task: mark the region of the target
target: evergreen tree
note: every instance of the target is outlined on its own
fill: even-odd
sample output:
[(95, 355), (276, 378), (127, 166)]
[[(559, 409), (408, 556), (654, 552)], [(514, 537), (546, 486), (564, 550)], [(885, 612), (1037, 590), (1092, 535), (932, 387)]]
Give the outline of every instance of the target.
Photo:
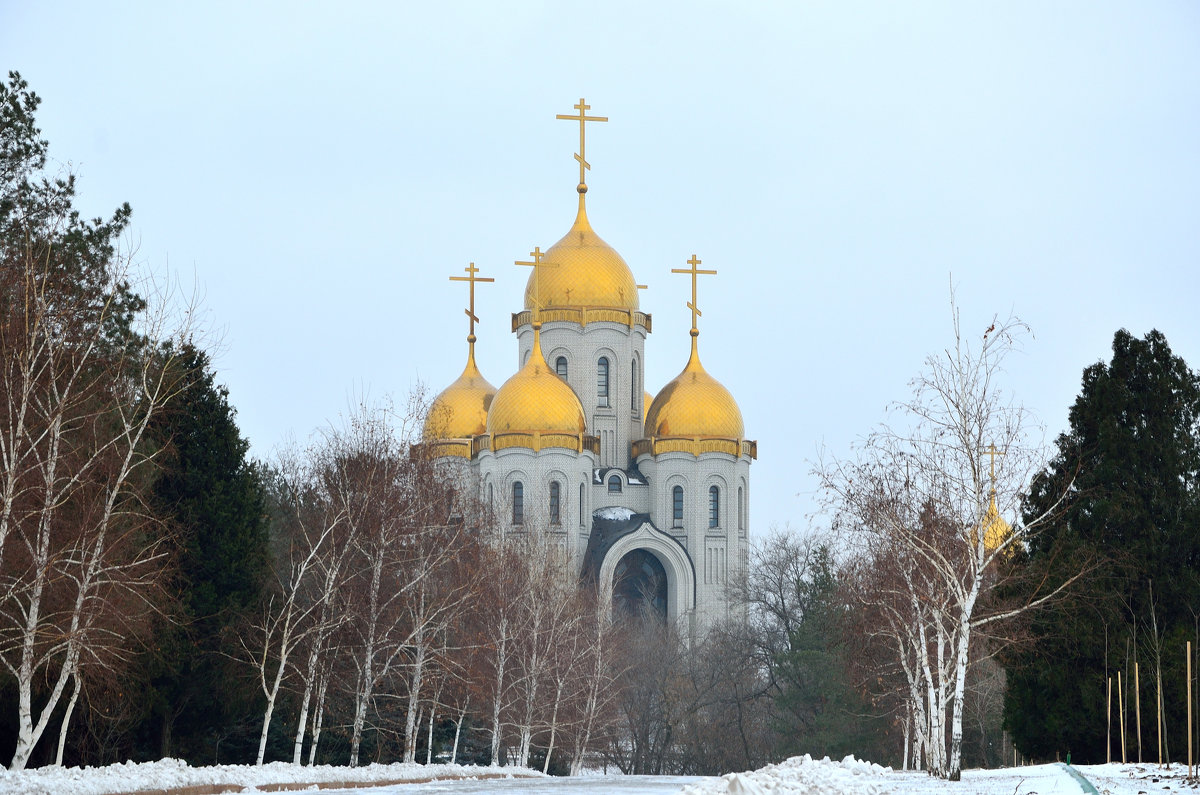
[[(252, 724), (259, 711), (252, 682), (247, 684), (233, 660), (235, 639), (228, 628), (255, 604), (267, 572), (267, 530), (262, 472), (247, 458), (248, 442), (241, 437), (225, 387), (217, 385), (207, 354), (187, 344), (178, 359), (183, 372), (182, 388), (155, 429), (166, 448), (162, 472), (153, 489), (158, 512), (173, 519), (178, 533), (175, 584), (179, 599), (177, 623), (162, 626), (154, 649), (145, 654), (146, 669), (150, 674), (149, 702), (151, 712), (138, 728), (139, 756), (181, 756), (197, 763), (212, 763), (217, 757), (216, 743), (232, 734), (236, 738), (239, 723)], [(236, 740), (222, 747), (222, 760), (240, 755)]]
[[(1057, 439), (1057, 456), (1032, 485), (1025, 512), (1028, 518), (1051, 508), (1059, 495), (1068, 494), (1052, 528), (1030, 546), (1028, 564), (1054, 578), (1063, 561), (1095, 556), (1105, 561), (1072, 601), (1042, 615), (1035, 624), (1037, 647), (1010, 656), (1005, 719), (1019, 750), (1041, 759), (1071, 752), (1075, 761), (1105, 761), (1105, 707), (1107, 679), (1119, 670), (1130, 679), (1135, 658), (1141, 663), (1142, 705), (1153, 705), (1156, 695), (1150, 684), (1156, 640), (1161, 644), (1168, 727), (1182, 725), (1182, 698), (1173, 697), (1184, 689), (1183, 640), (1192, 633), (1200, 595), (1200, 379), (1171, 349), (1161, 332), (1152, 331), (1141, 340), (1120, 329), (1114, 337), (1112, 362), (1095, 364), (1084, 371), (1081, 392), (1069, 414), (1070, 429)], [(1143, 713), (1143, 759), (1155, 758), (1153, 715)], [(1128, 737), (1128, 748), (1136, 749), (1136, 737)], [(1114, 747), (1119, 753), (1119, 739), (1114, 729)]]

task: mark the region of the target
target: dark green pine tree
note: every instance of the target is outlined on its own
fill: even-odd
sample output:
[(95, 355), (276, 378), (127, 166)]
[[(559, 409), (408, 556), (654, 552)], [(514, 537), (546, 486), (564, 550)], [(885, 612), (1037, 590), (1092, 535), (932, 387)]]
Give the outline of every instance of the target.
[[(1151, 688), (1155, 621), (1163, 646), (1163, 674), (1168, 727), (1183, 725), (1184, 640), (1191, 637), (1200, 607), (1200, 377), (1171, 351), (1164, 336), (1155, 330), (1138, 340), (1123, 329), (1114, 335), (1112, 363), (1097, 363), (1084, 370), (1082, 390), (1069, 414), (1070, 429), (1057, 439), (1057, 453), (1050, 466), (1034, 480), (1025, 510), (1027, 519), (1048, 510), (1065, 493), (1054, 524), (1030, 546), (1027, 565), (1054, 580), (1090, 561), (1100, 563), (1074, 592), (1076, 597), (1038, 616), (1033, 628), (1038, 638), (1037, 646), (1009, 656), (1005, 720), (1019, 750), (1035, 758), (1052, 758), (1056, 752), (1080, 762), (1105, 762), (1107, 678), (1122, 670), (1128, 680), (1135, 657), (1141, 663), (1144, 759), (1156, 758), (1154, 718), (1148, 711), (1156, 696)], [(1126, 746), (1136, 755), (1136, 738), (1131, 727)], [(1119, 756), (1120, 742), (1114, 728), (1113, 744)]]
[(231, 659), (236, 653), (232, 627), (254, 605), (268, 573), (267, 530), (263, 473), (247, 458), (248, 442), (241, 437), (225, 387), (217, 385), (207, 354), (188, 344), (178, 362), (185, 369), (182, 388), (154, 432), (165, 446), (162, 473), (153, 491), (157, 510), (171, 519), (177, 532), (176, 583), (179, 600), (176, 622), (162, 626), (155, 648), (146, 654), (145, 665), (149, 677), (149, 713), (138, 728), (136, 754), (146, 757), (175, 756), (197, 763), (213, 763), (220, 756), (221, 761), (238, 761), (239, 728), (253, 724), (260, 712), (255, 688)]

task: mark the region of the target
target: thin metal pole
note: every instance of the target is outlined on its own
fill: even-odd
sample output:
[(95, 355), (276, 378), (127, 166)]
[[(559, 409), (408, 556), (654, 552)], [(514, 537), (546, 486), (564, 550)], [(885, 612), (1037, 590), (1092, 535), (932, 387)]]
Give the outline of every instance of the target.
[(1124, 701), (1124, 695), (1121, 672), (1117, 671), (1118, 687), (1119, 716), (1120, 724), (1121, 750), (1122, 765), (1127, 763), (1126, 746), (1126, 723)]
[(1106, 710), (1107, 720), (1106, 743), (1106, 763), (1111, 763), (1111, 708), (1112, 678), (1108, 676), (1107, 683), (1107, 705)]
[(1140, 675), (1139, 664), (1135, 660), (1135, 703), (1137, 734), (1138, 754), (1138, 760), (1139, 764), (1143, 763), (1141, 718), (1140, 711)]
[(1187, 661), (1186, 669), (1187, 677), (1187, 714), (1188, 730), (1187, 734), (1188, 748), (1188, 777), (1193, 778), (1193, 734), (1192, 711), (1192, 664), (1191, 641), (1187, 641), (1186, 647)]

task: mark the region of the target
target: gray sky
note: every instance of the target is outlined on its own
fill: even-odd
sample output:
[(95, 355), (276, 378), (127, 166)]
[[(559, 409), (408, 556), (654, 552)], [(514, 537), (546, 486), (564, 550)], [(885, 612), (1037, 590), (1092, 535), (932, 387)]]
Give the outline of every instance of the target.
[(981, 334), (994, 314), (1017, 313), (1035, 333), (1009, 367), (1010, 389), (1045, 423), (1049, 439), (1063, 430), (1085, 366), (1110, 356), (1113, 331), (1161, 329), (1177, 354), (1200, 367), (1200, 4), (1193, 2), (689, 3), (71, 3), (0, 0), (0, 58), (45, 99), (38, 119), (55, 158), (79, 172), (81, 209), (95, 216), (129, 200), (140, 262), (175, 269), (201, 285), (209, 324), (224, 340), (216, 363), (257, 457), (335, 420), (358, 395), (403, 397), (419, 382), (438, 392), (459, 374), (465, 358), (465, 289), (447, 280), (472, 261), (498, 281), (477, 291), (479, 368), (498, 387), (517, 367), (509, 313), (520, 308), (527, 271), (511, 262), (562, 237), (575, 215), (577, 125), (555, 120), (582, 96), (610, 123), (588, 126), (589, 218), (645, 284), (641, 307), (655, 316), (646, 361), (646, 384), (653, 393), (683, 368), (689, 346), (688, 279), (668, 273), (693, 253), (721, 273), (701, 281), (701, 353), (708, 371), (732, 389), (761, 455), (752, 470), (754, 528), (805, 524), (814, 502), (811, 463), (821, 445), (837, 456), (880, 421), (927, 356), (950, 344), (949, 283), (953, 277), (966, 331)]

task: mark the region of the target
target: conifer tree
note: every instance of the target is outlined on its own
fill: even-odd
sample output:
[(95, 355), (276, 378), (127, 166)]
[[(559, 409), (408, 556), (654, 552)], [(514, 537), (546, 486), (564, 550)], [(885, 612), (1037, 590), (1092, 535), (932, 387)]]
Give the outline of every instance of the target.
[[(1068, 560), (1099, 553), (1108, 564), (1087, 580), (1078, 598), (1041, 616), (1034, 627), (1039, 637), (1036, 646), (1009, 658), (1009, 688), (1006, 700), (1006, 722), (1019, 749), (1039, 759), (1070, 752), (1077, 761), (1105, 762), (1105, 680), (1121, 669), (1129, 679), (1134, 659), (1140, 661), (1143, 704), (1153, 704), (1157, 694), (1147, 683), (1156, 639), (1168, 646), (1163, 662), (1164, 688), (1183, 690), (1183, 635), (1191, 635), (1200, 589), (1200, 377), (1172, 352), (1163, 334), (1155, 330), (1139, 340), (1123, 329), (1114, 336), (1112, 362), (1095, 364), (1084, 370), (1081, 392), (1069, 414), (1069, 430), (1057, 438), (1057, 456), (1032, 484), (1025, 515), (1040, 513), (1067, 488), (1067, 500), (1051, 527), (1030, 546), (1028, 566), (1043, 568), (1052, 579)], [(1183, 700), (1168, 697), (1168, 725), (1181, 726), (1182, 718), (1172, 712)], [(1155, 731), (1147, 727), (1143, 739), (1148, 750)], [(1154, 727), (1154, 716), (1144, 712), (1143, 725)]]

